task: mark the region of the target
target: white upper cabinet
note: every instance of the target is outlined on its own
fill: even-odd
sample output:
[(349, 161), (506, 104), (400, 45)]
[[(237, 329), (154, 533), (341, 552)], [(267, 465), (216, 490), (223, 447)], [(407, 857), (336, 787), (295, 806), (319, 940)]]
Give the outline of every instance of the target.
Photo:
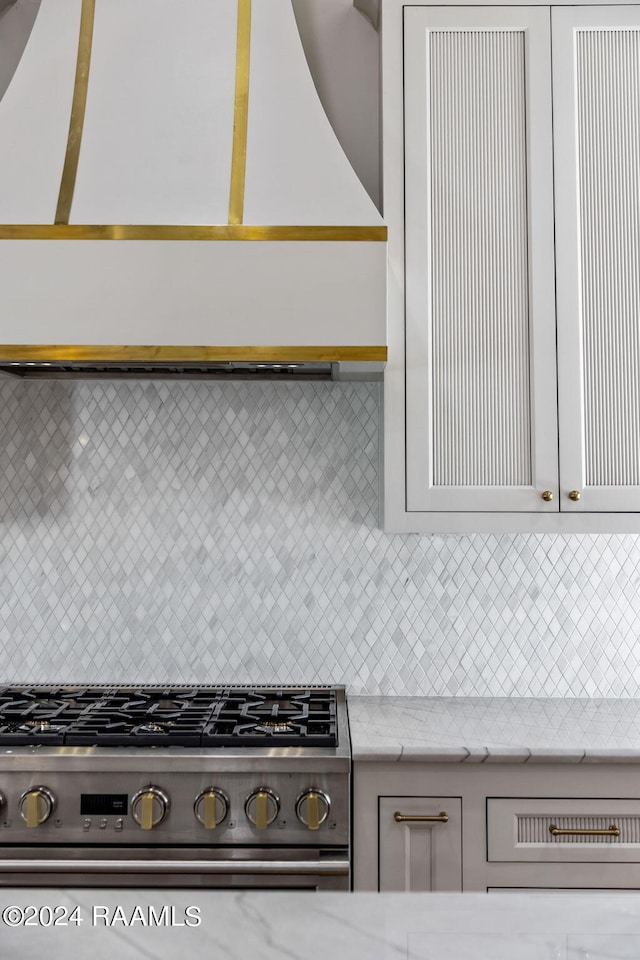
[(408, 8), (405, 13), (406, 191), (407, 508), (416, 511), (548, 510), (554, 506), (540, 497), (548, 489), (557, 501), (557, 457), (554, 272), (553, 249), (553, 192), (549, 10), (544, 8)]
[(562, 509), (577, 511), (640, 511), (640, 7), (613, 6), (553, 8), (555, 165), (556, 177), (556, 248), (558, 283), (558, 342), (560, 433), (560, 475), (563, 490), (576, 490), (581, 496), (577, 502), (562, 498)]
[(640, 531), (640, 6), (405, 6), (397, 0), (382, 0), (384, 216), (389, 226), (389, 361), (385, 378), (385, 529), (398, 532)]

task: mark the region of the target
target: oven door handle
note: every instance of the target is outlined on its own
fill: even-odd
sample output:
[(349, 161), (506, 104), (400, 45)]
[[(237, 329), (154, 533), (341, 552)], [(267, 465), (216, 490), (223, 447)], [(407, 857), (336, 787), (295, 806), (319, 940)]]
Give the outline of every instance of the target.
[(349, 874), (350, 864), (347, 858), (338, 858), (315, 860), (154, 860), (131, 859), (121, 860), (76, 860), (70, 859), (52, 860), (21, 859), (5, 860), (0, 858), (0, 874), (11, 873), (36, 873), (151, 874), (271, 875), (310, 876), (345, 876)]

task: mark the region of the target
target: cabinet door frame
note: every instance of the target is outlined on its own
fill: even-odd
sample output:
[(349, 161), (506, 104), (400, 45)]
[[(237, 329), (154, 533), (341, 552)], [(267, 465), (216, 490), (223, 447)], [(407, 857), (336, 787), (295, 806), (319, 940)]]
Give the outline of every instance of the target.
[[(409, 7), (404, 12), (405, 88), (405, 133), (406, 345), (407, 511), (515, 511), (554, 513), (558, 511), (557, 398), (555, 363), (555, 297), (554, 282), (550, 8), (517, 6), (513, 7)], [(437, 486), (433, 485), (431, 379), (432, 362), (431, 345), (432, 316), (430, 255), (431, 239), (430, 182), (428, 44), (429, 31), (516, 31), (524, 34), (527, 181), (526, 185), (530, 386), (532, 486)], [(543, 501), (541, 493), (549, 489), (555, 497), (552, 502)]]
[[(460, 797), (404, 796), (379, 796), (378, 836), (379, 840), (379, 892), (405, 891), (410, 892), (462, 891), (462, 801)], [(448, 822), (396, 822), (393, 815), (396, 811), (415, 816), (437, 816), (444, 811), (448, 817)]]
[[(585, 395), (582, 276), (579, 191), (580, 187), (577, 92), (577, 56), (575, 39), (577, 30), (629, 28), (640, 29), (640, 6), (619, 5), (601, 6), (552, 7), (554, 130), (556, 209), (556, 258), (557, 280), (560, 465), (561, 511), (569, 513), (640, 511), (640, 485), (587, 485)], [(572, 501), (567, 494), (576, 489), (581, 495), (580, 501)], [(600, 153), (612, 153), (603, 144)], [(640, 321), (637, 334), (640, 339)]]

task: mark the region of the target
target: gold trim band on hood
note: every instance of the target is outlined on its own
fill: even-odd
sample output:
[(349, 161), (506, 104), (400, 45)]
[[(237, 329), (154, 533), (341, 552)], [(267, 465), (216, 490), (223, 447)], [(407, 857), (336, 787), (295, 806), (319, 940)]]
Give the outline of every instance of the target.
[(238, 0), (234, 113), (229, 212), (228, 219), (230, 224), (239, 224), (243, 223), (247, 142), (250, 58), (251, 14), (251, 0)]
[(95, 0), (82, 0), (78, 50), (74, 88), (65, 158), (55, 217), (55, 224), (68, 224), (73, 200), (85, 114), (91, 55), (95, 10)]
[(386, 242), (387, 238), (387, 226), (308, 225), (292, 226), (285, 225), (265, 226), (237, 224), (223, 225), (98, 225), (64, 224), (0, 224), (0, 240), (143, 240), (220, 241), (368, 241)]
[(146, 345), (56, 345), (34, 344), (0, 344), (0, 362), (103, 362), (107, 363), (132, 362), (196, 363), (237, 361), (274, 363), (283, 362), (385, 362), (387, 358), (387, 347), (383, 345), (345, 346), (235, 346)]

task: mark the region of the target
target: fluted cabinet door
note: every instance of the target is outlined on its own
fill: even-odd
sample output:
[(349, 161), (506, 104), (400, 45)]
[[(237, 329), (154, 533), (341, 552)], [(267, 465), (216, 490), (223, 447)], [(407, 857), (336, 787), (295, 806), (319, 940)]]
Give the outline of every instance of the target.
[[(561, 505), (562, 511), (640, 511), (640, 8), (632, 6), (554, 8), (553, 13), (554, 115), (555, 136), (559, 395)], [(580, 499), (569, 497), (574, 490)]]
[(405, 96), (407, 510), (412, 511), (558, 511), (550, 36), (550, 8), (520, 7), (409, 7), (404, 10)]

